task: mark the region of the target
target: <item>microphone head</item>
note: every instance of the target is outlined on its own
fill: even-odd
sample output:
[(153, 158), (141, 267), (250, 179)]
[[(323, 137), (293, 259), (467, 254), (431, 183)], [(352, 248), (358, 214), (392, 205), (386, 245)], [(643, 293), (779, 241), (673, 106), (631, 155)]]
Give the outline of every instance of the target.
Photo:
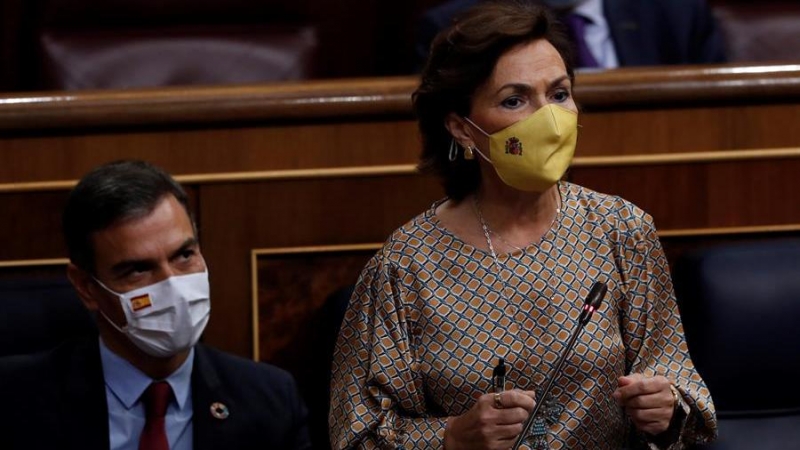
[(591, 307), (591, 309), (596, 311), (598, 309), (607, 293), (607, 288), (606, 284), (599, 282), (595, 282), (592, 287), (587, 297), (586, 296), (585, 304)]

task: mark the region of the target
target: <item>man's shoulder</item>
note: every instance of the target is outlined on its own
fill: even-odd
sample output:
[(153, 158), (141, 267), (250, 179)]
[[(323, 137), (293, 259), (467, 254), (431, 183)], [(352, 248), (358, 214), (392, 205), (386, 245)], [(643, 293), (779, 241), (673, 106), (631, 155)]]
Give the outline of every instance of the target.
[(198, 344), (196, 349), (199, 353), (220, 364), (226, 367), (234, 367), (238, 370), (252, 371), (262, 373), (269, 373), (278, 376), (290, 376), (288, 372), (273, 365), (267, 363), (259, 362), (226, 352), (204, 344)]
[(239, 406), (240, 410), (246, 411), (245, 415), (263, 418), (260, 420), (295, 420), (300, 411), (302, 401), (294, 378), (286, 371), (269, 364), (254, 361), (227, 353), (198, 343), (195, 349), (195, 357), (192, 380), (195, 399), (203, 404), (221, 398)]
[[(195, 423), (195, 430), (200, 426), (212, 441), (223, 435), (225, 439), (224, 448), (255, 448), (257, 443), (262, 448), (309, 448), (306, 426), (306, 412), (292, 376), (287, 372), (269, 364), (257, 362), (221, 351), (199, 343), (196, 347), (192, 380), (192, 385), (195, 413), (201, 412)], [(229, 406), (231, 420), (227, 421), (225, 431), (219, 428), (220, 422), (208, 414), (208, 407), (220, 402)]]
[(52, 367), (54, 357), (53, 350), (31, 354), (13, 355), (0, 357), (0, 390), (11, 387), (10, 381), (29, 383), (49, 373), (48, 369)]
[(195, 348), (197, 353), (196, 357), (213, 367), (221, 382), (226, 386), (230, 382), (235, 382), (240, 388), (249, 385), (255, 387), (263, 387), (270, 390), (290, 387), (294, 390), (294, 379), (287, 371), (267, 363), (258, 362), (225, 352), (203, 344), (198, 344)]
[(55, 348), (28, 354), (12, 355), (0, 357), (0, 390), (5, 381), (13, 379), (17, 382), (17, 386), (39, 383), (44, 379), (51, 377), (63, 372), (67, 365), (82, 360), (90, 349), (91, 344), (84, 339), (66, 341)]

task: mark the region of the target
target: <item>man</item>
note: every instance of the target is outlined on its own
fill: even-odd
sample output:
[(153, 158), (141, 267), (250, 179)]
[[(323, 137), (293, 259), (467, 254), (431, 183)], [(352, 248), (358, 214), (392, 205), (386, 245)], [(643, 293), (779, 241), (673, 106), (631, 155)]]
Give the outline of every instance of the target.
[(12, 449), (222, 449), (310, 449), (306, 423), (306, 412), (290, 375), (277, 368), (228, 355), (197, 343), (210, 316), (208, 269), (202, 255), (185, 191), (165, 172), (145, 162), (125, 161), (104, 165), (87, 174), (70, 194), (62, 222), (70, 257), (67, 275), (85, 306), (95, 314), (99, 337), (64, 344), (50, 352), (0, 360), (0, 397), (6, 406), (0, 409), (0, 447)]
[[(705, 0), (528, 0), (539, 2), (551, 8), (567, 26), (575, 45), (575, 61), (577, 67), (603, 68), (613, 68), (621, 66), (646, 66), (670, 64), (696, 64), (725, 62), (723, 42), (710, 10)], [(481, 0), (451, 0), (425, 13), (419, 28), (417, 54), (423, 62), (426, 58), (430, 44), (436, 34), (451, 24), (454, 17)]]

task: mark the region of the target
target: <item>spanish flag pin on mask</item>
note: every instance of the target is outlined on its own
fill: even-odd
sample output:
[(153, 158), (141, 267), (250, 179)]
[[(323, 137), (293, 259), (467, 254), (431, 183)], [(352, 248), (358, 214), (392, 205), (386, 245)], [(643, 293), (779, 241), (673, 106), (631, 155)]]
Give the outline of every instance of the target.
[(533, 192), (543, 192), (559, 181), (570, 165), (574, 154), (577, 141), (577, 113), (557, 105), (549, 104), (539, 109), (528, 117), (492, 134), (487, 133), (466, 117), (464, 119), (479, 131), (489, 138), (489, 158), (480, 149), (474, 148), (486, 161), (492, 164), (501, 180), (508, 185), (519, 190)]

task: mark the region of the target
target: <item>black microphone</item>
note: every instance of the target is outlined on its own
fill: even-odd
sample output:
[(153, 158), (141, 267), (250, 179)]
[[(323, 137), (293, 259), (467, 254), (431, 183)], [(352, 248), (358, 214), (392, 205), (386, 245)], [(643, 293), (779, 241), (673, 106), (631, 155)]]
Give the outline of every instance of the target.
[(578, 320), (578, 326), (573, 332), (567, 345), (550, 375), (540, 395), (536, 402), (535, 408), (526, 421), (522, 430), (511, 449), (517, 450), (524, 440), (528, 433), (539, 410), (542, 406), (550, 391), (555, 380), (573, 347), (576, 341), (593, 314), (599, 307), (607, 292), (607, 286), (599, 282), (595, 282), (585, 300), (582, 312)]

